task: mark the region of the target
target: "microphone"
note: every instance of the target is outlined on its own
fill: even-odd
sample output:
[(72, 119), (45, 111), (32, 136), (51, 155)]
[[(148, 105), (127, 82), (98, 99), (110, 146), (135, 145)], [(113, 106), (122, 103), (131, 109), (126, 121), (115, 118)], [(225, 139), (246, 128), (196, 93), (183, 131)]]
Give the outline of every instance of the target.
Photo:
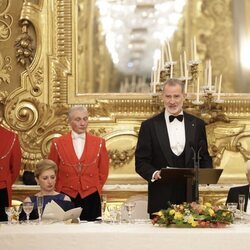
[(191, 148), (193, 152), (194, 168), (195, 186), (195, 199), (196, 203), (199, 203), (199, 177), (200, 159), (200, 152), (204, 146), (204, 142), (205, 141), (201, 140), (198, 145), (198, 151), (197, 148), (193, 143), (194, 142), (190, 142), (190, 148)]

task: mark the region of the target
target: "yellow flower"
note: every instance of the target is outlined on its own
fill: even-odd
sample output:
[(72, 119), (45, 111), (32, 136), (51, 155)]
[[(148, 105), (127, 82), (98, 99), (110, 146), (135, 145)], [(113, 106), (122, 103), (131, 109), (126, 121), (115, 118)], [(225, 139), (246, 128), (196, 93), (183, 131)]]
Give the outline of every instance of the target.
[(225, 217), (229, 215), (230, 213), (228, 211), (224, 211), (222, 214), (223, 217)]
[(189, 216), (187, 221), (189, 224), (193, 224), (194, 220), (193, 216)]
[(213, 209), (209, 208), (208, 211), (210, 216), (213, 216), (215, 213)]
[(184, 217), (183, 216), (180, 212), (176, 212), (174, 216), (174, 219), (176, 220), (180, 220)]
[(169, 215), (174, 215), (175, 214), (175, 210), (173, 209), (172, 208), (169, 212)]
[(197, 221), (194, 221), (191, 223), (192, 227), (197, 227), (198, 223)]
[(207, 201), (204, 205), (209, 208), (212, 207), (212, 204), (208, 202)]
[(158, 216), (162, 217), (163, 215), (163, 213), (161, 209), (157, 214)]

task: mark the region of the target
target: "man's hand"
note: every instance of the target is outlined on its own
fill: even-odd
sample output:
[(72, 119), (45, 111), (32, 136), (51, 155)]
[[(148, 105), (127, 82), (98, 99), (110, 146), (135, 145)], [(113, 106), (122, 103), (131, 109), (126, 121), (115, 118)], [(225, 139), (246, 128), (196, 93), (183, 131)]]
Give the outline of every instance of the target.
[(157, 170), (154, 174), (153, 179), (156, 180), (161, 179), (161, 174), (160, 176), (161, 172), (160, 169), (158, 172)]

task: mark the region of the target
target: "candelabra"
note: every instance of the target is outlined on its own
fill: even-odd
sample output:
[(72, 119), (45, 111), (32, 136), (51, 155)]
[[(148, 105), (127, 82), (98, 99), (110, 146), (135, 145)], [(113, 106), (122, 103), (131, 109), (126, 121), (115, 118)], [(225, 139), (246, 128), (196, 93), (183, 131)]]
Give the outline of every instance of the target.
[(187, 100), (186, 107), (190, 109), (196, 115), (202, 118), (207, 124), (219, 121), (229, 122), (229, 120), (227, 116), (223, 112), (223, 106), (224, 100), (220, 99), (217, 93), (216, 95), (214, 90), (209, 90), (207, 86), (206, 86), (204, 87), (203, 88), (203, 92), (204, 91), (200, 99), (200, 93), (196, 93), (196, 99), (192, 98), (187, 98)]

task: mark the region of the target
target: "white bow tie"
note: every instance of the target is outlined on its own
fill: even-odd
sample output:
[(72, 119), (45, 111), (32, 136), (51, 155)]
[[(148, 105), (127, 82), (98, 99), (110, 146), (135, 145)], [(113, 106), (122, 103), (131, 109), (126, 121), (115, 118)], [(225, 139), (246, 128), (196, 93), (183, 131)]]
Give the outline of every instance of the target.
[(79, 138), (84, 140), (85, 138), (85, 134), (76, 134), (78, 135), (74, 135), (73, 138), (74, 139), (78, 139)]

